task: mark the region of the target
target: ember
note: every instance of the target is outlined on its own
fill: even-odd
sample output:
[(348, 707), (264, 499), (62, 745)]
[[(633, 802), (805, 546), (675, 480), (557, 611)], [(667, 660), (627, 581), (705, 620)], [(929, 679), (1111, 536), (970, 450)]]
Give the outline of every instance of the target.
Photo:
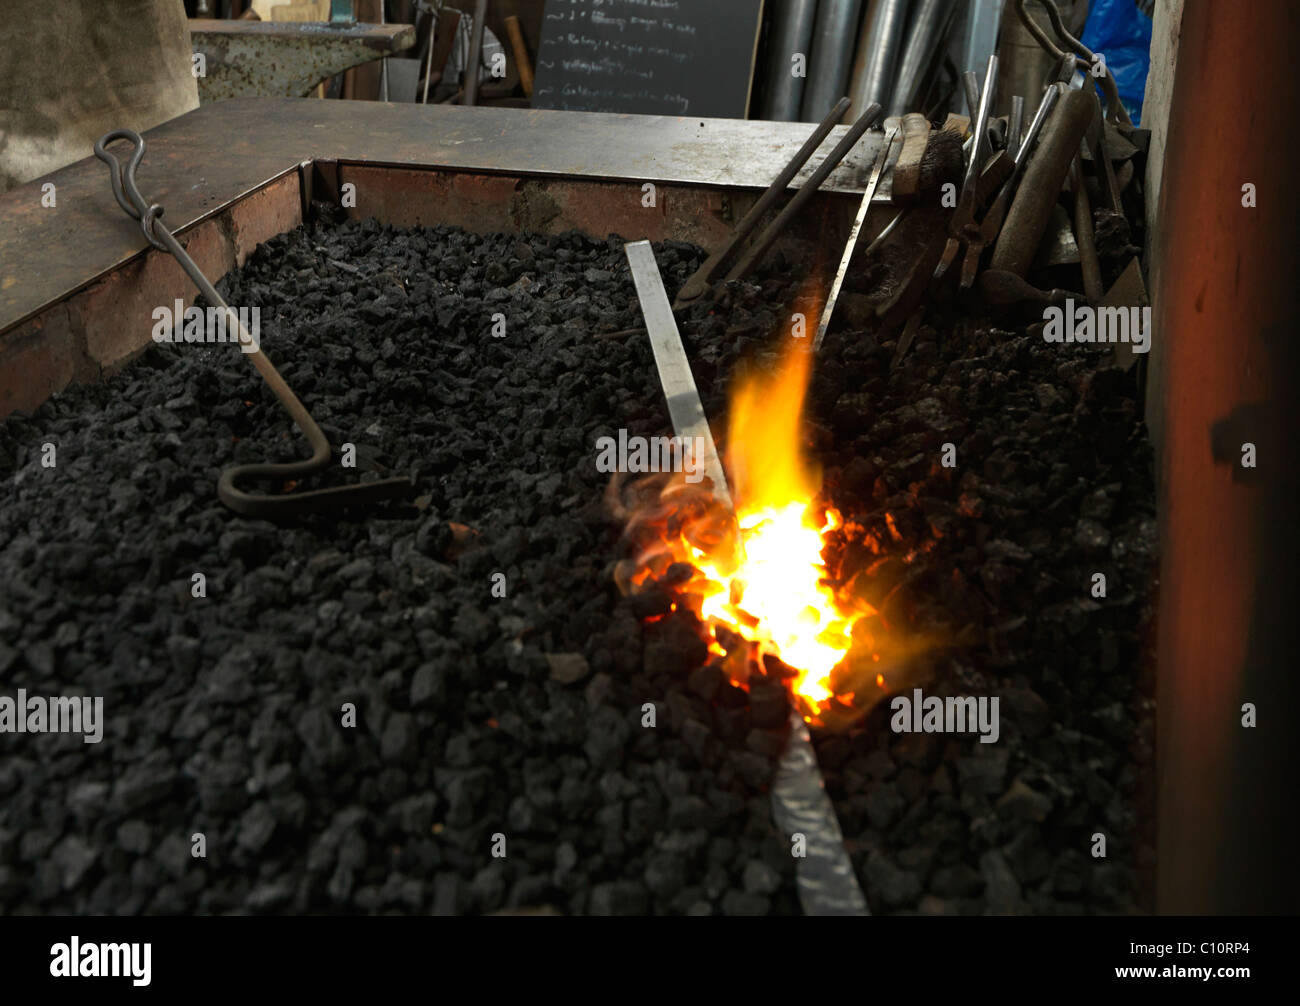
[[(775, 377), (746, 379), (733, 391), (728, 428), (728, 467), (734, 478), (738, 535), (717, 534), (718, 508), (691, 508), (675, 485), (665, 489), (659, 500), (658, 539), (639, 553), (631, 583), (639, 586), (662, 574), (667, 563), (689, 564), (690, 576), (675, 583), (675, 591), (702, 620), (713, 657), (720, 658), (734, 683), (744, 686), (750, 677), (750, 664), (772, 656), (796, 671), (789, 685), (802, 715), (811, 722), (836, 696), (831, 674), (850, 651), (853, 624), (873, 609), (836, 597), (823, 560), (824, 536), (842, 524), (838, 512), (816, 505), (821, 472), (804, 457), (799, 426), (813, 357), (803, 343), (792, 342)], [(699, 534), (699, 522), (708, 522), (709, 533)], [(839, 697), (851, 703), (852, 694)]]

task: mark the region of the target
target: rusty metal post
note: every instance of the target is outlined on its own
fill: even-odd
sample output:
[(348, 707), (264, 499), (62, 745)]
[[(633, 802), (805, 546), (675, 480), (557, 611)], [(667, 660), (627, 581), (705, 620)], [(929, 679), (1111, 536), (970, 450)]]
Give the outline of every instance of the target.
[(1161, 555), (1158, 661), (1157, 909), (1162, 913), (1293, 913), (1300, 902), (1300, 872), (1295, 867), (1300, 759), (1300, 675), (1297, 671), (1300, 528), (1295, 517), (1300, 466), (1296, 224), (1300, 211), (1295, 182), (1295, 137), (1300, 114), (1292, 45), (1300, 30), (1300, 8), (1290, 0), (1259, 0), (1247, 13), (1237, 4), (1186, 3), (1184, 11), (1159, 210), (1152, 244), (1153, 344), (1149, 393), (1158, 460)]

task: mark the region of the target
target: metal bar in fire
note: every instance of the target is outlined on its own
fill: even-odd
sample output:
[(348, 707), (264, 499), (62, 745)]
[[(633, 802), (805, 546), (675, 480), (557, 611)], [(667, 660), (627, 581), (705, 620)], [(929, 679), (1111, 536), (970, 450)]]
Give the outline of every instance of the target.
[[(870, 915), (869, 909), (844, 846), (842, 833), (833, 806), (825, 790), (806, 723), (792, 711), (788, 738), (778, 766), (772, 789), (772, 807), (774, 822), (793, 841), (801, 837), (802, 855), (796, 860), (796, 878), (802, 907), (808, 915)], [(734, 513), (734, 505), (650, 242), (642, 240), (624, 245), (675, 432), (680, 437), (702, 437), (706, 475), (712, 480), (715, 497)], [(888, 142), (881, 156), (882, 165), (888, 152)]]
[(638, 296), (675, 433), (684, 443), (703, 444), (704, 473), (712, 482), (714, 496), (734, 513), (734, 506), (679, 332), (650, 243), (643, 240), (625, 244), (625, 250)]

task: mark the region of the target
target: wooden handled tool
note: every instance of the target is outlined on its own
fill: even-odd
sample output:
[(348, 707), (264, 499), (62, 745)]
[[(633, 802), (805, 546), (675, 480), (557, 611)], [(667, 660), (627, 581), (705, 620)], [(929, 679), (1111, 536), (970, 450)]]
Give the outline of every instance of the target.
[(1023, 277), (1031, 264), (1067, 175), (1095, 113), (1097, 106), (1091, 95), (1081, 90), (1067, 90), (1058, 102), (1029, 161), (995, 246), (990, 268), (1010, 272)]
[(510, 14), (505, 20), (520, 78), (521, 85), (526, 96), (531, 98), (534, 77), (531, 63), (518, 17)]
[(921, 160), (928, 142), (930, 127), (928, 120), (920, 113), (909, 113), (902, 117), (901, 126), (903, 141), (892, 175), (892, 196), (896, 203), (905, 203), (915, 199), (919, 188)]

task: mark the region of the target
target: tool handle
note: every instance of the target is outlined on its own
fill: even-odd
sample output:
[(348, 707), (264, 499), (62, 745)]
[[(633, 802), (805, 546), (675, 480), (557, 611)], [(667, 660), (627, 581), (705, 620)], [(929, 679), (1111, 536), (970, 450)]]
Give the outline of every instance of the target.
[(532, 97), (534, 77), (531, 63), (518, 17), (510, 14), (505, 20), (519, 72), (521, 86), (526, 96)]
[[(93, 146), (95, 156), (108, 164), (114, 197), (127, 214), (140, 222), (144, 234), (152, 246), (171, 253), (211, 305), (224, 313), (236, 330), (241, 349), (311, 445), (312, 457), (297, 462), (242, 465), (224, 470), (218, 482), (218, 497), (231, 509), (248, 515), (267, 516), (407, 496), (413, 491), (413, 484), (405, 477), (273, 497), (247, 493), (237, 487), (237, 480), (246, 477), (294, 479), (316, 472), (328, 464), (332, 454), (328, 439), (287, 383), (172, 232), (159, 221), (164, 209), (158, 204), (149, 204), (139, 189), (135, 173), (145, 154), (144, 138), (130, 129), (117, 129), (103, 135)], [(133, 152), (125, 167), (106, 147), (121, 139), (133, 143)]]
[(1033, 156), (1028, 162), (994, 249), (991, 268), (1008, 271), (1023, 278), (1032, 261), (1075, 155), (1092, 120), (1096, 106), (1090, 95), (1081, 90), (1070, 90), (1061, 99), (1044, 129)]

